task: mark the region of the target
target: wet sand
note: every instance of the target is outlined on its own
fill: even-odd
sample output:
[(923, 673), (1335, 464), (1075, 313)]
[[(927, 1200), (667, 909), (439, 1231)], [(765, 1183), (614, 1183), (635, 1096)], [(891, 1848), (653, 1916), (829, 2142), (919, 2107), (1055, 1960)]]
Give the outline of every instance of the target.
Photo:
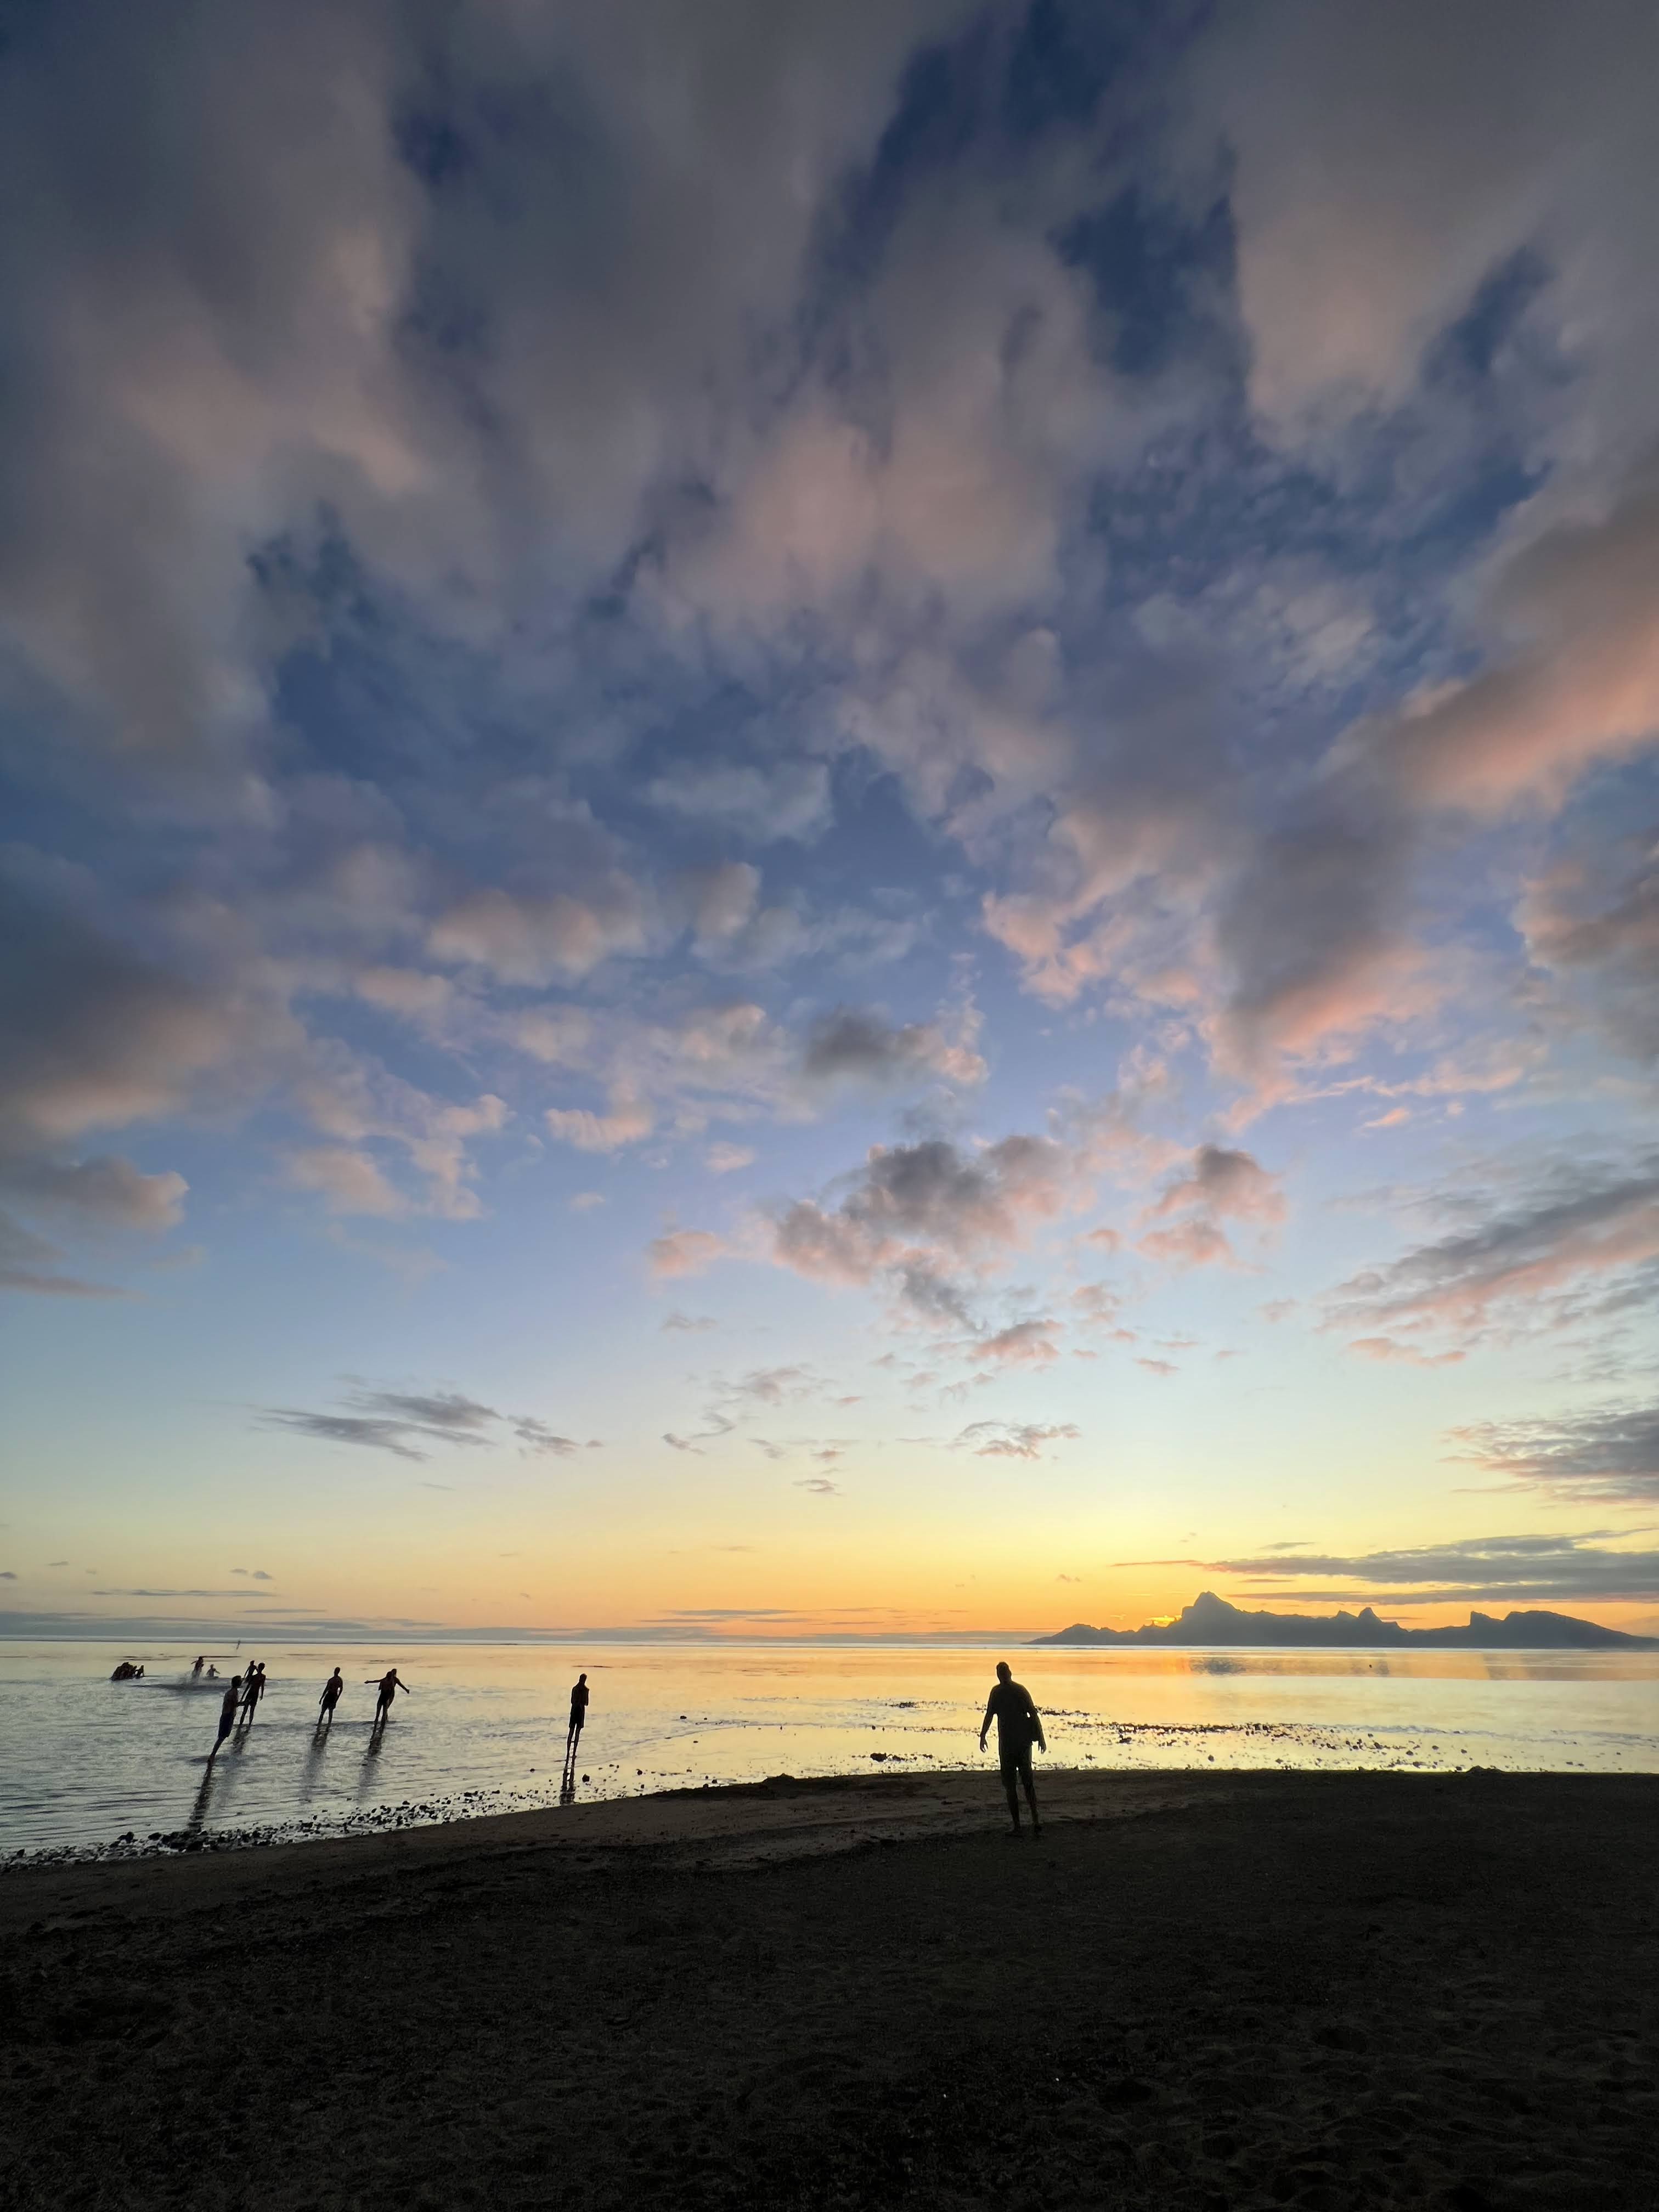
[(1659, 1778), (1265, 1774), (1048, 1775), (1045, 1840), (1006, 1844), (994, 1784), (981, 1774), (775, 1784), (531, 1814), (338, 1842), (21, 1870), (0, 1881), (0, 2205), (289, 2211), (469, 2207), (1155, 2207), (1631, 2208), (1659, 2204)]

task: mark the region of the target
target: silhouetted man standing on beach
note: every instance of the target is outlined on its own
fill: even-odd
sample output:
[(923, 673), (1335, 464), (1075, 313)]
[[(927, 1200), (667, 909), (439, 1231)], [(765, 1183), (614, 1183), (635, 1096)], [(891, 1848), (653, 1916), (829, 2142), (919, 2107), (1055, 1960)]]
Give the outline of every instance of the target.
[(1031, 1748), (1033, 1741), (1046, 1753), (1046, 1741), (1039, 1717), (1028, 1691), (1013, 1680), (1007, 1662), (999, 1662), (996, 1670), (998, 1680), (988, 1696), (979, 1738), (980, 1751), (985, 1750), (988, 1730), (994, 1716), (998, 1725), (1000, 1773), (1015, 1835), (1020, 1832), (1018, 1788), (1022, 1784), (1030, 1814), (1034, 1834), (1041, 1833), (1033, 1778)]

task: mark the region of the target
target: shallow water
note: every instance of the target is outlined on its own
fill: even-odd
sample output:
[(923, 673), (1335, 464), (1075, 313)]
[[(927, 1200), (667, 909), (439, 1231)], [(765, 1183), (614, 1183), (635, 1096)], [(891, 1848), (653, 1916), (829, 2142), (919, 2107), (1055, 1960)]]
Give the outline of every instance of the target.
[[(814, 1775), (982, 1765), (994, 1785), (994, 1755), (977, 1753), (977, 1726), (996, 1653), (921, 1647), (406, 1645), (393, 1652), (277, 1644), (262, 1650), (270, 1686), (254, 1723), (207, 1767), (223, 1683), (185, 1684), (193, 1652), (172, 1645), (130, 1652), (104, 1642), (0, 1643), (0, 1852), (106, 1844), (122, 1837), (325, 1832), (526, 1808), (557, 1802), (569, 1684), (586, 1668), (593, 1698), (576, 1773), (579, 1796), (607, 1797), (784, 1773)], [(1256, 1767), (1659, 1771), (1659, 1654), (1059, 1650), (1008, 1652), (1044, 1714), (1051, 1762), (1101, 1768)], [(371, 1735), (372, 1680), (393, 1662), (411, 1689), (378, 1740)], [(313, 1728), (321, 1683), (337, 1660), (349, 1685), (334, 1729), (319, 1739)], [(126, 1655), (146, 1664), (143, 1682), (112, 1685), (109, 1671)]]

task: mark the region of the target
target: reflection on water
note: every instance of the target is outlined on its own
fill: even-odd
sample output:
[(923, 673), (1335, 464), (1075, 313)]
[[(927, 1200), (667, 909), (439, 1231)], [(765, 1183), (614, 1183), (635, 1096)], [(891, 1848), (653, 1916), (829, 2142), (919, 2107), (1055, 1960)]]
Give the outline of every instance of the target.
[[(267, 1652), (270, 1686), (254, 1727), (238, 1730), (209, 1769), (220, 1686), (197, 1695), (182, 1680), (194, 1654), (161, 1648), (143, 1654), (144, 1681), (112, 1685), (107, 1644), (0, 1644), (0, 1849), (106, 1842), (131, 1830), (138, 1837), (428, 1820), (765, 1776), (978, 1766), (994, 1781), (994, 1755), (976, 1753), (977, 1727), (997, 1651), (902, 1647), (407, 1645), (385, 1656), (421, 1693), (374, 1729), (372, 1684), (349, 1688), (331, 1730), (315, 1726), (320, 1685), (342, 1653), (313, 1645)], [(1007, 1652), (1046, 1715), (1051, 1763), (1100, 1767), (1408, 1767), (1659, 1771), (1659, 1654), (1068, 1650), (1063, 1647)], [(569, 1685), (585, 1668), (594, 1698), (577, 1763), (563, 1771)]]

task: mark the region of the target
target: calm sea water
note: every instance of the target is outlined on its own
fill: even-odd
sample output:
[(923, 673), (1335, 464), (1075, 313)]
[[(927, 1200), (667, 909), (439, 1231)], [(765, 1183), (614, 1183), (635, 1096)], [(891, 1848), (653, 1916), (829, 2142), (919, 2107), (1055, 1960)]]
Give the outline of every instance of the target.
[[(577, 1772), (580, 1796), (600, 1797), (764, 1777), (981, 1765), (976, 1729), (997, 1653), (918, 1647), (426, 1645), (379, 1650), (280, 1645), (261, 1650), (270, 1687), (252, 1727), (207, 1768), (222, 1685), (188, 1686), (183, 1646), (130, 1652), (106, 1643), (0, 1643), (0, 1853), (107, 1844), (125, 1834), (317, 1832), (474, 1815), (557, 1802), (569, 1684), (586, 1668), (593, 1698)], [(1106, 1768), (1249, 1767), (1659, 1771), (1659, 1655), (1009, 1650), (1045, 1717), (1051, 1764)], [(372, 1679), (393, 1662), (410, 1688), (379, 1740), (371, 1736)], [(349, 1685), (331, 1735), (318, 1740), (313, 1726), (321, 1682), (337, 1660)], [(125, 1655), (146, 1664), (143, 1682), (112, 1684), (109, 1671)]]

